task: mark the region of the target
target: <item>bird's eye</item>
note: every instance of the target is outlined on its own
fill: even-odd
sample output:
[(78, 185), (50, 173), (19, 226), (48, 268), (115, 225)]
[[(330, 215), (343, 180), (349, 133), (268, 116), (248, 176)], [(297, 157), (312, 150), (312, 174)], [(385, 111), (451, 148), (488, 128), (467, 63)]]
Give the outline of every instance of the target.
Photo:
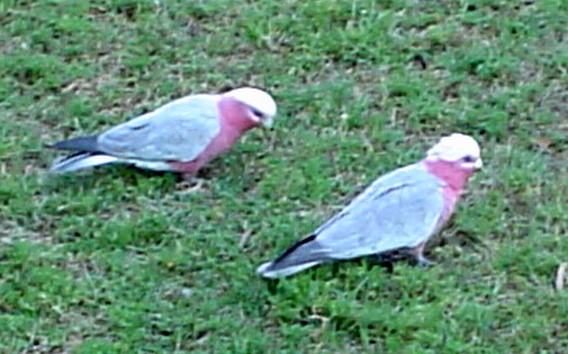
[(260, 111), (253, 108), (250, 108), (250, 109), (253, 114), (254, 115), (259, 118), (263, 118), (264, 116), (264, 114)]
[(476, 161), (476, 158), (474, 156), (468, 155), (464, 157), (463, 156), (462, 161), (468, 163), (472, 163)]

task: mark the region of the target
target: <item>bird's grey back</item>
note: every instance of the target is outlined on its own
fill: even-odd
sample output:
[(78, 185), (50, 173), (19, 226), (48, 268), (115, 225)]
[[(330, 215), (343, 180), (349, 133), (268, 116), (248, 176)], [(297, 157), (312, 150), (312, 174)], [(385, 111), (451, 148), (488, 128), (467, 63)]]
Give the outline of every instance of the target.
[(432, 175), (428, 173), (422, 164), (418, 163), (394, 171), (379, 178), (357, 197), (345, 208), (325, 223), (315, 231), (315, 241), (319, 246), (319, 256), (323, 251), (331, 259), (344, 259), (379, 253), (400, 248), (414, 247), (423, 242), (434, 232), (442, 214), (444, 202), (441, 190), (443, 183)]
[(110, 129), (99, 136), (98, 141), (99, 147), (106, 153), (123, 158), (143, 158), (147, 160), (164, 160), (191, 161), (199, 155), (220, 131), (220, 122), (218, 117), (217, 96), (213, 95), (196, 95), (179, 99), (150, 112)]

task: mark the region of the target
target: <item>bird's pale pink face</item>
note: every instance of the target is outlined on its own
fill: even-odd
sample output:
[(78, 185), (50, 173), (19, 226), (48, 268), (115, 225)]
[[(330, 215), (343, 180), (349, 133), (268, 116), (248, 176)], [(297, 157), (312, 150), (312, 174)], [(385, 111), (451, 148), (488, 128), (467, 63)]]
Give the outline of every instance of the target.
[(443, 138), (427, 152), (427, 156), (424, 162), (428, 170), (439, 178), (447, 183), (456, 190), (461, 190), (465, 185), (467, 181), (478, 169), (482, 168), (483, 164), (480, 154), (480, 149), (478, 144), (474, 139), (469, 136), (461, 134), (454, 134)]
[(223, 96), (232, 98), (242, 104), (243, 108), (248, 119), (257, 125), (259, 124), (267, 127), (271, 127), (273, 118), (276, 114), (277, 110), (276, 104), (272, 97), (267, 93), (261, 90), (253, 88), (244, 87), (227, 92)]
[(426, 160), (432, 162), (439, 161), (449, 163), (455, 168), (466, 171), (474, 171), (482, 168), (483, 164), (480, 154), (480, 148), (477, 142), (472, 137), (465, 135), (455, 133), (449, 136), (441, 138), (439, 142), (431, 148), (428, 152)]

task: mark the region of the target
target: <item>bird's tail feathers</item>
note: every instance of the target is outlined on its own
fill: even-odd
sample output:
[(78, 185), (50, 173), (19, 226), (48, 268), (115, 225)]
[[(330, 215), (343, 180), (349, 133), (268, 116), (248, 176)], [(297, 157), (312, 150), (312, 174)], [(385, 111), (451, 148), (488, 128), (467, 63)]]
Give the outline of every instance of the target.
[(83, 136), (61, 141), (55, 143), (51, 145), (48, 145), (48, 147), (56, 149), (65, 150), (70, 150), (82, 152), (99, 152), (98, 148), (99, 149), (97, 141), (98, 135), (92, 135), (88, 136)]
[(322, 263), (318, 261), (316, 262), (310, 262), (295, 266), (291, 266), (280, 268), (273, 262), (268, 262), (263, 264), (257, 268), (257, 273), (261, 275), (262, 277), (272, 279), (286, 277), (317, 265)]
[(60, 158), (55, 160), (52, 165), (50, 170), (53, 172), (62, 173), (71, 172), (88, 167), (92, 167), (115, 162), (119, 162), (121, 160), (119, 158), (111, 156), (98, 153), (85, 153), (81, 152), (76, 154)]
[(266, 278), (276, 278), (285, 277), (296, 273), (317, 265), (327, 260), (327, 253), (315, 239), (316, 235), (314, 234), (298, 242), (287, 250), (274, 261), (265, 263), (257, 268), (257, 273)]

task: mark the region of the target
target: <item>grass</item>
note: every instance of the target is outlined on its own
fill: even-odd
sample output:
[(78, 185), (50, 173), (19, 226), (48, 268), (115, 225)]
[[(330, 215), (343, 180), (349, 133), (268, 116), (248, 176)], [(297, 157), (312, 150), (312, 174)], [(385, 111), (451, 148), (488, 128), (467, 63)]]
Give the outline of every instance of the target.
[[(0, 353), (185, 353), (189, 352), (274, 353), (380, 352), (385, 353), (568, 353), (568, 292), (552, 287), (554, 270), (568, 259), (568, 21), (568, 5), (562, 0), (518, 1), (482, 0), (459, 1), (283, 0), (228, 1), (60, 0), (34, 1), (4, 0), (0, 5), (0, 175)], [(391, 274), (362, 260), (321, 267), (275, 284), (257, 278), (253, 269), (314, 229), (378, 175), (418, 159), (440, 135), (457, 131), (474, 135), (482, 146), (486, 169), (475, 177), (452, 222), (427, 249), (438, 265), (426, 271), (399, 262)], [(180, 189), (176, 175), (147, 173), (123, 167), (102, 168), (68, 176), (49, 175), (47, 168), (56, 154), (42, 145), (66, 137), (99, 131), (188, 93), (211, 92), (245, 84), (268, 88), (279, 102), (279, 115), (274, 132), (251, 131), (233, 151), (212, 163), (201, 175), (208, 180), (203, 191), (190, 194)]]

